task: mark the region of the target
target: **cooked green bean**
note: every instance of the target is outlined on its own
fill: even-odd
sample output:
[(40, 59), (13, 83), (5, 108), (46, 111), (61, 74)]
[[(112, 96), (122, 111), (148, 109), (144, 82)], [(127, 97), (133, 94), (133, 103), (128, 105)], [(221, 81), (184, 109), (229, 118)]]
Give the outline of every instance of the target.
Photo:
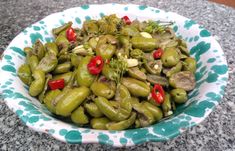
[(69, 72), (71, 68), (72, 67), (71, 62), (64, 62), (66, 63), (59, 64), (57, 65), (53, 72), (55, 74), (60, 74)]
[(42, 91), (44, 87), (45, 79), (45, 73), (41, 70), (37, 70), (33, 71), (32, 77), (34, 78), (34, 79), (30, 85), (29, 89), (29, 93), (31, 96), (35, 96), (39, 95)]
[(88, 95), (89, 97), (90, 91), (87, 87), (81, 86), (82, 87), (72, 89), (59, 100), (56, 106), (56, 114), (63, 116), (67, 116), (71, 114), (72, 111), (76, 108), (85, 100)]
[(90, 115), (94, 117), (98, 117), (96, 118), (101, 117), (103, 116), (103, 114), (97, 106), (96, 104), (91, 102), (92, 103), (86, 103), (84, 106), (86, 110), (89, 114)]
[(77, 124), (81, 125), (89, 123), (89, 120), (87, 115), (85, 114), (84, 109), (82, 106), (79, 106), (76, 110), (72, 112), (71, 117), (72, 121)]
[(97, 129), (103, 130), (107, 129), (106, 124), (107, 124), (111, 121), (107, 118), (105, 117), (101, 117), (99, 118), (95, 118), (91, 119), (90, 123), (92, 128)]
[(32, 81), (32, 76), (30, 68), (28, 64), (24, 64), (20, 66), (18, 70), (18, 75), (22, 82), (26, 84), (26, 85), (30, 85)]

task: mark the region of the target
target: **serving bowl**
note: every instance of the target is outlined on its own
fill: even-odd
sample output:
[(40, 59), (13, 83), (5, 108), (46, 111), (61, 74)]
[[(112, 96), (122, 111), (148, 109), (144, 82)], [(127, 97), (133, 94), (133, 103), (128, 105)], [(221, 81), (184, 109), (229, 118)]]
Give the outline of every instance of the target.
[[(129, 146), (150, 141), (165, 141), (179, 135), (190, 127), (197, 125), (204, 120), (223, 97), (224, 91), (228, 78), (228, 68), (224, 54), (219, 44), (211, 34), (206, 29), (199, 25), (194, 21), (172, 12), (166, 12), (156, 8), (129, 4), (125, 5), (121, 4), (104, 4), (100, 5), (86, 5), (69, 9), (62, 12), (52, 14), (37, 22), (28, 27), (15, 37), (4, 52), (0, 67), (1, 82), (0, 91), (5, 102), (18, 116), (27, 126), (36, 131), (47, 133), (55, 138), (68, 143), (98, 143), (111, 145), (119, 147), (124, 146)], [(71, 20), (74, 27), (81, 27), (84, 20), (97, 19), (108, 14), (116, 14), (120, 17), (127, 15), (132, 20), (137, 19), (142, 21), (147, 20), (174, 21), (173, 28), (177, 36), (182, 37), (187, 43), (190, 50), (190, 55), (194, 57), (197, 61), (196, 80), (196, 88), (189, 93), (189, 100), (184, 104), (179, 106), (171, 118), (163, 120), (151, 126), (142, 128), (119, 131), (97, 130), (86, 128), (82, 128), (70, 123), (58, 119), (49, 112), (44, 105), (28, 94), (28, 86), (24, 85), (17, 76), (17, 70), (19, 66), (25, 62), (25, 55), (23, 48), (31, 45), (39, 38), (43, 43), (53, 41), (51, 30)]]

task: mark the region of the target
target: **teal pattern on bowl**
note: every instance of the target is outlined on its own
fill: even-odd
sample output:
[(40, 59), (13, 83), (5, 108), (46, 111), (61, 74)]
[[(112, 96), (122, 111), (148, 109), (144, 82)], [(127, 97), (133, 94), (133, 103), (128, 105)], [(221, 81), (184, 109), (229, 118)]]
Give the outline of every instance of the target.
[[(47, 133), (62, 141), (70, 143), (95, 143), (106, 144), (120, 147), (123, 146), (129, 146), (142, 143), (149, 141), (164, 141), (179, 135), (188, 128), (198, 124), (205, 119), (222, 98), (224, 93), (228, 78), (228, 68), (224, 54), (219, 44), (208, 31), (194, 21), (174, 13), (165, 11), (152, 7), (133, 5), (123, 5), (115, 4), (91, 5), (85, 5), (78, 7), (65, 10), (65, 11), (49, 15), (40, 21), (30, 26), (24, 30), (16, 37), (12, 41), (5, 51), (0, 65), (1, 83), (0, 88), (0, 92), (6, 103), (19, 117), (25, 124), (34, 130)], [(97, 19), (105, 15), (116, 13), (120, 17), (127, 15), (132, 19), (149, 20), (147, 19), (166, 21), (174, 21), (175, 23), (172, 27), (178, 36), (186, 40), (190, 50), (190, 54), (196, 58), (197, 62), (196, 81), (197, 79), (196, 87), (189, 95), (190, 99), (187, 103), (180, 106), (172, 118), (160, 122), (151, 126), (143, 128), (118, 131), (97, 130), (86, 128), (80, 128), (73, 124), (65, 122), (55, 118), (46, 108), (35, 99), (28, 95), (28, 87), (21, 82), (17, 75), (17, 70), (20, 65), (24, 63), (25, 59), (25, 54), (22, 49), (27, 46), (31, 46), (38, 38), (45, 43), (53, 40), (51, 32), (52, 28), (59, 26), (67, 21), (73, 21), (73, 27), (81, 27), (84, 20)]]

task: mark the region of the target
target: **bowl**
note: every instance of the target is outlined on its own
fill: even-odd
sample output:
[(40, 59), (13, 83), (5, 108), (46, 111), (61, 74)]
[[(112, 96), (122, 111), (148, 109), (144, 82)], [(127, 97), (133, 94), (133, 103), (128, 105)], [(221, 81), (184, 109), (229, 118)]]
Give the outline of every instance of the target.
[[(64, 11), (52, 14), (26, 28), (14, 38), (4, 52), (0, 66), (1, 84), (0, 88), (4, 101), (18, 116), (28, 127), (36, 131), (47, 133), (57, 139), (69, 143), (98, 143), (111, 145), (119, 147), (124, 146), (129, 146), (150, 141), (165, 141), (179, 135), (187, 129), (198, 124), (205, 119), (217, 104), (221, 101), (228, 78), (228, 68), (224, 54), (219, 44), (211, 34), (206, 29), (199, 25), (194, 21), (172, 12), (166, 12), (157, 8), (128, 4), (104, 4), (100, 5), (84, 5), (80, 7), (71, 8)], [(177, 36), (182, 37), (187, 43), (190, 50), (190, 55), (194, 57), (197, 61), (196, 80), (196, 88), (190, 92), (188, 102), (178, 107), (176, 111), (172, 117), (155, 124), (148, 127), (118, 131), (98, 130), (87, 128), (82, 128), (75, 125), (55, 118), (39, 101), (28, 94), (28, 86), (24, 85), (17, 76), (17, 70), (19, 66), (25, 62), (25, 55), (23, 48), (31, 45), (38, 39), (45, 43), (53, 40), (51, 32), (52, 28), (57, 27), (71, 20), (74, 27), (81, 27), (84, 20), (96, 19), (109, 14), (116, 14), (120, 17), (128, 15), (131, 20), (137, 19), (141, 21), (151, 19), (151, 20), (174, 21), (173, 28)]]

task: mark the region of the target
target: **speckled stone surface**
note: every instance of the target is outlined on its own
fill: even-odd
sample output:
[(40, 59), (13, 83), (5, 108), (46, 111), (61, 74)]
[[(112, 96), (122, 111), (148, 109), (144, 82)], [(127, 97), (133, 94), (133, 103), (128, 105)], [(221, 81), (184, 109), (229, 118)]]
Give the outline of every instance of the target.
[(127, 0), (123, 1), (119, 0), (107, 1), (109, 0), (91, 0), (80, 2), (73, 0), (68, 1), (68, 2), (60, 0), (39, 0), (35, 1), (31, 0), (0, 0), (0, 53), (5, 49), (10, 42), (18, 33), (31, 24), (39, 20), (52, 13), (64, 10), (71, 7), (78, 6), (87, 3), (106, 3), (111, 2), (120, 3), (130, 3), (147, 5), (174, 12), (192, 19), (205, 26), (212, 34), (217, 36), (222, 47), (225, 52), (229, 66), (229, 70), (230, 76), (225, 95), (222, 101), (208, 118), (199, 125), (190, 129), (178, 137), (166, 142), (150, 142), (135, 146), (132, 147), (119, 149), (97, 144), (71, 145), (58, 141), (46, 134), (35, 132), (24, 125), (13, 112), (8, 109), (8, 108), (0, 98), (0, 150), (84, 150), (167, 150), (178, 150), (182, 151), (189, 150), (217, 150), (235, 150), (235, 25), (235, 9), (221, 5), (201, 0), (159, 0), (155, 2), (150, 0)]

